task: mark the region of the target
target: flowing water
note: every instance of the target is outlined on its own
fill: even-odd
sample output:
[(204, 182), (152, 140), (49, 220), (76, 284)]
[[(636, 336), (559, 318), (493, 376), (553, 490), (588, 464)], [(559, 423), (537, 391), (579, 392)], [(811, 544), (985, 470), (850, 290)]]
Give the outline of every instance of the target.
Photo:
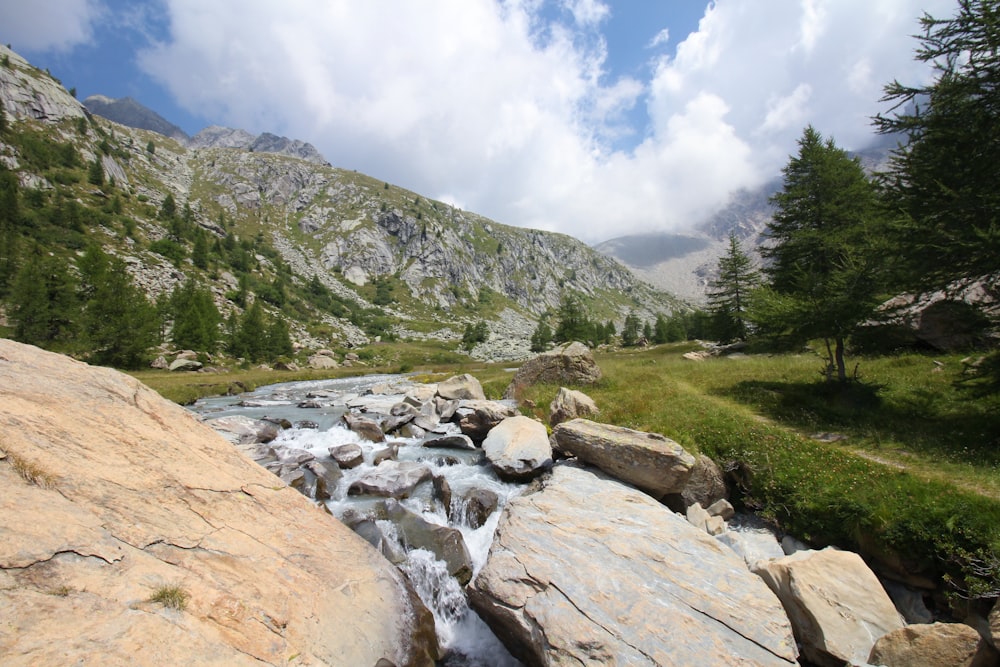
[[(307, 450), (320, 459), (329, 459), (329, 447), (356, 442), (364, 450), (364, 464), (346, 471), (326, 504), (333, 514), (342, 519), (348, 514), (378, 518), (374, 513), (381, 500), (370, 496), (353, 496), (346, 493), (351, 483), (373, 470), (373, 456), (387, 444), (368, 442), (346, 428), (340, 417), (352, 407), (366, 406), (371, 410), (388, 414), (390, 406), (401, 401), (409, 382), (400, 376), (379, 375), (359, 378), (275, 384), (239, 396), (202, 399), (191, 408), (205, 419), (240, 414), (256, 419), (287, 420), (295, 426), (282, 431), (270, 445), (278, 450)], [(399, 502), (429, 522), (459, 529), (471, 556), (474, 577), (485, 564), (503, 506), (521, 491), (521, 486), (500, 481), (484, 461), (480, 450), (428, 449), (421, 446), (422, 439), (389, 438), (399, 445), (398, 461), (423, 461), (436, 476), (445, 477), (453, 492), (451, 516), (433, 494), (430, 483), (421, 484), (413, 495)], [(404, 544), (391, 522), (380, 518), (376, 523), (386, 539), (394, 540), (398, 549), (405, 552), (405, 560), (399, 565), (435, 618), (440, 644), (449, 652), (443, 664), (453, 667), (512, 667), (522, 664), (513, 658), (473, 610), (469, 608), (462, 586), (448, 573), (446, 565), (431, 552)], [(470, 526), (462, 499), (473, 488), (488, 489), (498, 495), (498, 507), (480, 528)], [(318, 398), (320, 407), (297, 407), (309, 397)], [(446, 428), (455, 434), (460, 430), (450, 423)], [(374, 389), (400, 393), (371, 394)]]

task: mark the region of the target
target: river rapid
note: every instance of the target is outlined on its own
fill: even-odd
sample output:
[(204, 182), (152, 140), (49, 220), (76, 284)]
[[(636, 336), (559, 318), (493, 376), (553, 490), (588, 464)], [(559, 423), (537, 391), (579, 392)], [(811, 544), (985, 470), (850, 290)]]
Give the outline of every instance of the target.
[[(303, 449), (322, 461), (331, 461), (329, 448), (354, 443), (361, 447), (365, 461), (355, 468), (343, 470), (343, 476), (324, 502), (332, 514), (350, 525), (360, 518), (373, 518), (383, 537), (405, 556), (398, 567), (407, 575), (418, 595), (434, 615), (438, 637), (446, 656), (441, 664), (453, 667), (512, 667), (522, 664), (512, 657), (474, 611), (469, 608), (463, 587), (448, 572), (448, 566), (428, 550), (407, 545), (392, 522), (380, 517), (379, 508), (386, 500), (369, 495), (349, 495), (350, 484), (375, 470), (372, 458), (388, 444), (369, 442), (347, 428), (341, 417), (348, 411), (387, 413), (392, 405), (403, 401), (406, 391), (417, 386), (402, 375), (372, 375), (363, 377), (269, 385), (241, 395), (201, 399), (190, 408), (203, 419), (240, 415), (258, 420), (290, 422), (293, 427), (282, 429), (269, 445), (280, 457), (300, 455)], [(523, 486), (499, 480), (479, 450), (433, 449), (422, 447), (425, 438), (387, 438), (398, 447), (397, 460), (419, 462), (429, 467), (434, 476), (445, 479), (453, 492), (451, 511), (438, 499), (430, 482), (421, 483), (410, 496), (399, 500), (400, 504), (432, 524), (449, 526), (460, 531), (468, 550), (474, 578), (486, 561), (501, 512), (508, 501), (522, 492)], [(497, 494), (498, 506), (480, 527), (471, 526), (463, 499), (471, 489), (485, 489)], [(461, 433), (456, 424), (442, 424), (432, 436)]]

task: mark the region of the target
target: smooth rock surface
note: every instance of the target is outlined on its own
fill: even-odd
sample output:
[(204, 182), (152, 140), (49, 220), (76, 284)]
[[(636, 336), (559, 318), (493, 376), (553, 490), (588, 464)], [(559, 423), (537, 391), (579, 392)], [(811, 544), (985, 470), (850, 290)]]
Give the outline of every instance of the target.
[(543, 424), (527, 416), (515, 416), (502, 421), (489, 432), (482, 446), (484, 454), (498, 476), (508, 481), (525, 481), (537, 476), (552, 466), (552, 451), (546, 428)]
[(933, 623), (912, 625), (892, 631), (877, 640), (868, 659), (868, 663), (890, 667), (994, 667), (1000, 663), (1000, 657), (995, 650), (985, 642), (974, 628), (960, 623)]
[(818, 551), (800, 551), (780, 559), (758, 563), (755, 571), (779, 597), (791, 621), (805, 658), (821, 666), (840, 667), (846, 662), (866, 663), (876, 639), (905, 625), (902, 619), (874, 574), (857, 553), (828, 548)]
[(595, 466), (621, 480), (634, 485), (658, 499), (668, 494), (680, 492), (684, 487), (695, 464), (695, 458), (675, 442), (661, 435), (641, 432), (618, 426), (602, 424), (583, 419), (575, 419), (557, 426), (553, 429), (552, 438), (554, 448), (564, 453), (574, 455), (580, 460)]
[(464, 374), (452, 377), (438, 384), (437, 389), (437, 394), (441, 397), (447, 400), (487, 400), (480, 382), (474, 376), (467, 374)]
[[(0, 651), (4, 665), (285, 665), (291, 655), (302, 665), (373, 665), (383, 658), (397, 664), (432, 664), (436, 653), (433, 622), (400, 573), (363, 540), (253, 462), (183, 408), (165, 400), (129, 376), (0, 339), (0, 423), (4, 425), (0, 469)], [(159, 588), (176, 584), (189, 595), (185, 609), (171, 609), (149, 600)], [(35, 483), (29, 483), (14, 470), (14, 460), (34, 471)]]
[(410, 496), (418, 485), (432, 478), (432, 470), (426, 465), (415, 462), (400, 462), (392, 460), (386, 460), (373, 470), (351, 483), (348, 490), (349, 495), (373, 495), (392, 498), (405, 498)]
[(776, 597), (733, 553), (642, 492), (582, 466), (558, 464), (540, 492), (517, 497), (506, 505), (487, 562), (469, 588), (472, 605), (513, 653), (528, 665), (790, 665), (795, 664), (796, 650), (790, 625)]

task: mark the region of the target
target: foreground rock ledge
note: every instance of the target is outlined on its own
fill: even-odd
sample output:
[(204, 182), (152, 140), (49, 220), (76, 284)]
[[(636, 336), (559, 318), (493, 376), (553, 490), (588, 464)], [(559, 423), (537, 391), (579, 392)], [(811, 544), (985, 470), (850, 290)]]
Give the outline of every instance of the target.
[(797, 663), (791, 627), (778, 600), (733, 552), (638, 490), (589, 469), (563, 464), (555, 466), (542, 491), (513, 499), (505, 508), (487, 563), (469, 588), (471, 603), (513, 653), (529, 665), (772, 665), (784, 667)]
[[(239, 665), (286, 664), (293, 656), (300, 665), (374, 665), (383, 658), (397, 665), (431, 665), (437, 652), (432, 619), (396, 569), (361, 538), (247, 458), (184, 409), (165, 400), (129, 376), (0, 339), (0, 457), (0, 651), (4, 665)], [(185, 609), (174, 609), (148, 600), (165, 586), (177, 586), (188, 595)]]

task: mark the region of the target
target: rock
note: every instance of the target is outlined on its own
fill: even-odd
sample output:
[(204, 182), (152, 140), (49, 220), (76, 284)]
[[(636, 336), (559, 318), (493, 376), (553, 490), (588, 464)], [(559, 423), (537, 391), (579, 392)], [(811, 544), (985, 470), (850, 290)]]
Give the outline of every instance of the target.
[(455, 413), (462, 403), (458, 400), (449, 400), (438, 397), (436, 406), (440, 421), (443, 422), (447, 422), (451, 421)]
[(390, 434), (398, 431), (405, 425), (411, 422), (415, 416), (414, 414), (397, 415), (390, 415), (384, 419), (381, 425), (381, 430), (386, 434)]
[(722, 518), (726, 522), (735, 515), (735, 509), (726, 499), (720, 499), (705, 509), (710, 516)]
[(517, 496), (505, 506), (487, 562), (468, 589), (472, 605), (514, 655), (530, 665), (770, 665), (789, 667), (795, 664), (796, 650), (790, 626), (777, 599), (757, 577), (753, 576), (733, 553), (648, 496), (627, 485), (580, 466), (558, 464), (539, 492)]
[(278, 435), (278, 429), (274, 424), (260, 420), (256, 420), (243, 415), (234, 415), (209, 419), (205, 423), (235, 444), (267, 443), (273, 441)]
[(313, 460), (304, 465), (316, 477), (310, 488), (306, 488), (306, 495), (316, 500), (323, 500), (331, 498), (336, 487), (343, 475), (340, 468), (336, 463), (327, 461)]
[(744, 527), (738, 530), (728, 530), (718, 535), (717, 539), (730, 548), (743, 559), (748, 568), (753, 569), (759, 561), (781, 558), (784, 554), (777, 539), (773, 533), (765, 528), (750, 528)]
[(454, 376), (438, 384), (437, 390), (437, 394), (441, 397), (447, 400), (487, 400), (481, 385), (477, 378), (467, 374)]
[(279, 371), (293, 371), (291, 372), (299, 371), (300, 369), (297, 363), (290, 361), (279, 361), (274, 364), (274, 370)]
[(897, 610), (908, 624), (929, 624), (934, 622), (934, 616), (927, 607), (920, 592), (901, 583), (883, 578), (881, 582)]
[(331, 356), (318, 353), (309, 357), (308, 358), (307, 362), (310, 368), (321, 370), (335, 369), (339, 367), (339, 363)]
[(658, 499), (668, 494), (681, 492), (688, 480), (696, 460), (677, 443), (661, 435), (636, 431), (622, 427), (597, 423), (583, 419), (576, 419), (556, 426), (553, 431), (552, 438), (555, 449), (574, 456), (626, 482), (634, 485)]
[(308, 482), (305, 471), (299, 467), (289, 466), (282, 466), (279, 470), (278, 477), (290, 487), (307, 496), (306, 487)]
[(352, 469), (362, 464), (364, 461), (362, 448), (357, 443), (350, 443), (331, 447), (328, 450), (330, 455), (341, 469)]
[[(0, 647), (5, 663), (32, 665), (83, 664), (244, 665), (285, 664), (294, 654), (307, 664), (375, 665), (383, 657), (397, 664), (432, 664), (437, 655), (432, 619), (401, 574), (369, 545), (247, 458), (185, 409), (165, 400), (130, 376), (0, 339), (0, 423), (4, 423), (3, 449), (8, 461), (0, 463), (0, 523), (4, 545), (0, 553), (0, 608), (3, 612)], [(166, 586), (178, 586), (188, 596), (185, 608), (172, 609), (150, 600)], [(8, 462), (14, 458), (31, 465), (36, 483), (28, 483)]]
[(432, 480), (435, 497), (440, 501), (444, 508), (447, 515), (451, 521), (452, 515), (452, 506), (453, 494), (449, 481), (442, 475), (434, 475)]
[(839, 667), (846, 662), (866, 662), (876, 639), (889, 632), (903, 627), (903, 621), (872, 571), (856, 553), (827, 548), (820, 551), (801, 551), (791, 556), (759, 564), (755, 570), (780, 599), (791, 622), (805, 658), (821, 667)]
[(567, 385), (584, 385), (596, 383), (601, 377), (601, 370), (594, 360), (590, 349), (582, 343), (575, 342), (562, 345), (525, 362), (519, 369), (505, 391), (504, 399), (515, 399), (520, 388), (541, 383)]
[(984, 641), (974, 628), (958, 623), (933, 623), (912, 625), (894, 630), (877, 639), (868, 658), (868, 663), (892, 667), (988, 667), (1000, 664), (1000, 655)]
[(458, 419), (458, 424), (462, 433), (468, 436), (475, 442), (482, 442), (490, 430), (506, 418), (516, 416), (519, 412), (514, 408), (501, 402), (491, 401), (463, 401), (461, 405), (456, 411), (455, 415)]
[(432, 470), (426, 465), (415, 462), (399, 462), (390, 460), (384, 462), (376, 468), (352, 482), (348, 489), (348, 495), (373, 495), (392, 498), (405, 498), (410, 496), (419, 484), (432, 478)]
[(279, 459), (283, 465), (300, 466), (314, 460), (316, 456), (307, 450), (296, 448), (281, 448), (278, 452)]
[(714, 516), (711, 514), (699, 504), (696, 503), (687, 508), (686, 518), (689, 523), (699, 529), (704, 531), (710, 535), (716, 536), (722, 534), (726, 529), (725, 520), (718, 516)]
[(300, 409), (319, 409), (323, 407), (322, 403), (314, 399), (307, 399), (298, 403), (296, 407)]
[(696, 458), (695, 464), (687, 481), (680, 493), (681, 499), (685, 508), (697, 502), (707, 509), (720, 499), (725, 499), (728, 495), (723, 472), (713, 460), (700, 453)]
[(203, 364), (196, 360), (179, 358), (170, 363), (168, 370), (173, 371), (196, 371), (202, 368)]
[(161, 355), (156, 357), (150, 364), (150, 368), (161, 370), (166, 370), (170, 367), (164, 356)]
[(1000, 600), (998, 600), (989, 616), (990, 638), (994, 647), (1000, 650)]
[(582, 392), (561, 387), (550, 405), (549, 424), (553, 427), (560, 423), (581, 417), (589, 417), (599, 413), (597, 406), (591, 398)]
[(467, 450), (475, 450), (476, 446), (469, 437), (463, 434), (452, 434), (429, 439), (422, 442), (422, 446), (428, 448), (447, 448)]
[(470, 556), (460, 530), (431, 523), (403, 507), (397, 502), (391, 500), (386, 502), (386, 506), (389, 520), (396, 524), (403, 542), (411, 548), (427, 549), (447, 564), (449, 573), (463, 586), (471, 580), (473, 570)]
[(267, 464), (277, 462), (278, 460), (275, 450), (267, 445), (263, 444), (254, 444), (237, 444), (236, 448), (250, 458), (259, 465), (266, 466)]
[(377, 467), (384, 461), (392, 460), (396, 460), (399, 448), (398, 444), (392, 443), (387, 447), (379, 450), (373, 453), (373, 465)]
[(349, 429), (365, 439), (376, 443), (385, 441), (385, 435), (379, 425), (375, 421), (346, 412), (342, 418), (347, 425)]
[(381, 529), (375, 521), (370, 519), (364, 519), (350, 524), (351, 529), (353, 530), (376, 548), (394, 565), (398, 565), (406, 561), (406, 554), (398, 545), (395, 540), (387, 538)]
[(461, 507), (459, 521), (464, 523), (474, 529), (478, 528), (485, 524), (490, 515), (497, 509), (499, 502), (498, 495), (489, 489), (479, 488), (471, 488), (462, 498), (460, 502)]
[(508, 481), (527, 481), (552, 467), (552, 451), (545, 426), (532, 418), (524, 416), (515, 416), (504, 420), (490, 431), (483, 443), (483, 451), (497, 475)]

